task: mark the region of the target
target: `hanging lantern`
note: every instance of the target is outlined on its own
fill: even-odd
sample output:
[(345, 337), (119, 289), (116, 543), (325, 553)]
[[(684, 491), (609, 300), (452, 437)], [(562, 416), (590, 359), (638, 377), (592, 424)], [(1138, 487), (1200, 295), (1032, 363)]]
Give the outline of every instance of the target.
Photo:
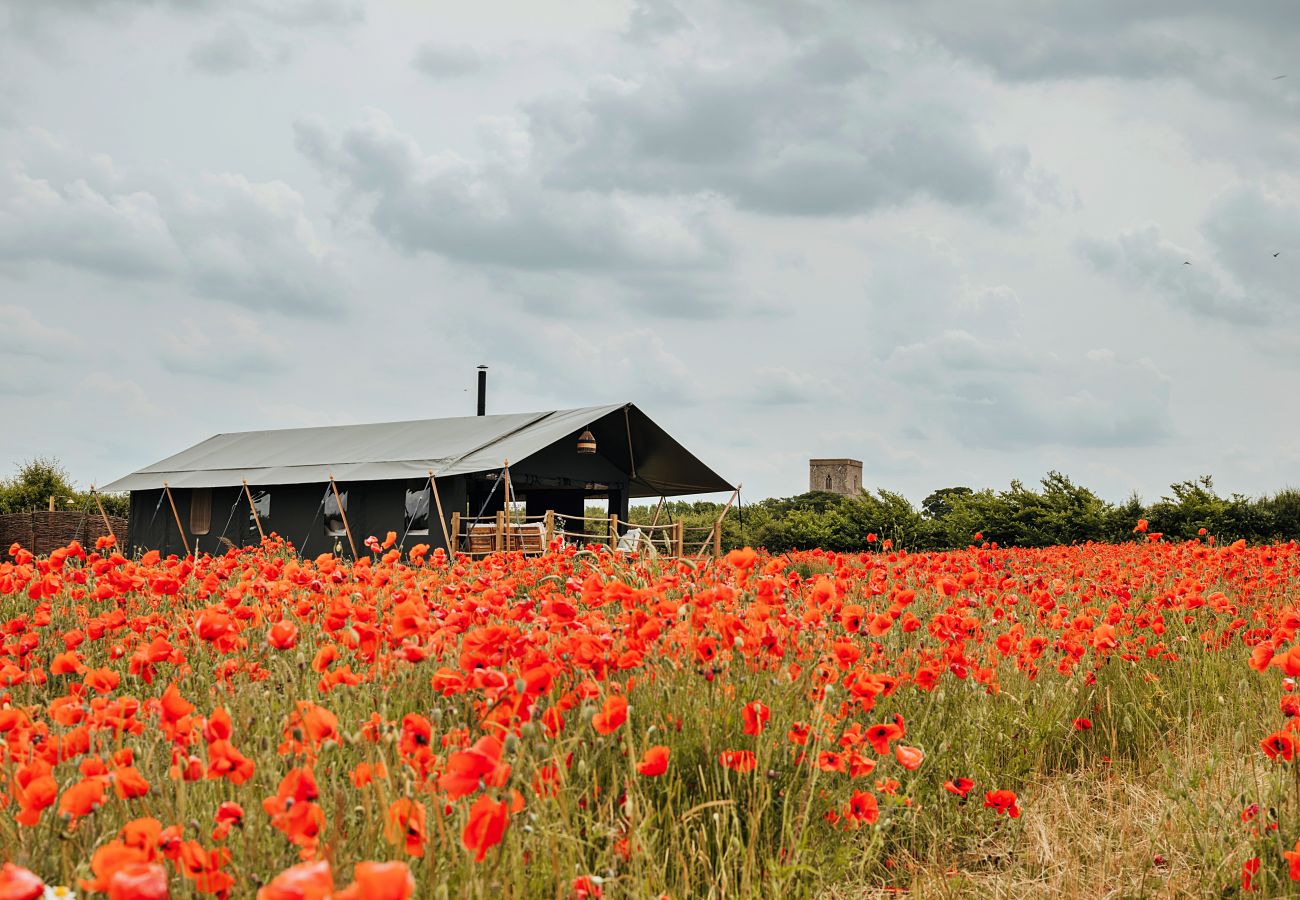
[(597, 446), (595, 438), (589, 429), (584, 431), (577, 440), (577, 452), (580, 454), (592, 454), (596, 453)]

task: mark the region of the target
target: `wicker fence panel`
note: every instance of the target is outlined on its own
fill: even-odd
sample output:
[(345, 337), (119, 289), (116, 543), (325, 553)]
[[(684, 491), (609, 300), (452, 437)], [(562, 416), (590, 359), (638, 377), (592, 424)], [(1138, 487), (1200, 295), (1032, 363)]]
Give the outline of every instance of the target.
[[(7, 548), (15, 543), (39, 555), (47, 554), (75, 540), (90, 548), (98, 537), (109, 534), (102, 518), (96, 514), (87, 515), (80, 511), (40, 511), (0, 515), (0, 556), (7, 552)], [(109, 521), (116, 536), (119, 549), (128, 546), (128, 520), (118, 516), (108, 516)]]

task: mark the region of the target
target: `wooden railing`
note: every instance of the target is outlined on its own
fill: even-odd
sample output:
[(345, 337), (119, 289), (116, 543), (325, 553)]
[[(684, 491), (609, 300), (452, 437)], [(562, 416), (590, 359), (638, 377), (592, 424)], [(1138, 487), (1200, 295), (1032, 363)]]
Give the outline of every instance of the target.
[[(721, 557), (722, 522), (731, 505), (730, 500), (714, 524), (686, 527), (682, 522), (641, 524), (622, 522), (617, 514), (606, 516), (571, 515), (548, 510), (544, 515), (522, 516), (503, 510), (490, 517), (468, 517), (458, 513), (452, 514), (450, 535), (457, 552), (467, 552), (476, 557), (498, 552), (520, 551), (530, 555), (541, 555), (557, 540), (584, 546), (605, 545), (613, 551), (646, 552), (651, 555), (680, 558), (690, 555), (701, 558), (711, 551), (713, 558)], [(588, 531), (588, 523), (598, 523), (594, 531)], [(701, 543), (691, 554), (696, 541)]]
[[(586, 546), (603, 545), (612, 549), (674, 557), (686, 556), (688, 535), (700, 529), (686, 529), (681, 522), (655, 525), (640, 525), (621, 521), (617, 513), (609, 516), (577, 516), (549, 511), (540, 516), (520, 516), (501, 511), (492, 516), (472, 517), (452, 513), (450, 535), (457, 550), (478, 557), (497, 552), (519, 551), (531, 555), (541, 554), (558, 539), (564, 543)], [(589, 530), (589, 523), (596, 523), (598, 527)], [(629, 534), (635, 536), (629, 544)]]

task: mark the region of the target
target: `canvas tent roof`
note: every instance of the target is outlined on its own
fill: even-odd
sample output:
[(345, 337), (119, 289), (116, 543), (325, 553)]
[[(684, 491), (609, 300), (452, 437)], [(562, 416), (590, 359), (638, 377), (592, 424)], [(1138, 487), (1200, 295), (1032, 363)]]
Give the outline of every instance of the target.
[(100, 488), (106, 492), (160, 489), (164, 483), (176, 488), (287, 484), (325, 482), (332, 475), (338, 482), (425, 478), (431, 469), (436, 477), (497, 470), (507, 458), (515, 465), (554, 443), (590, 427), (596, 435), (601, 455), (630, 475), (630, 493), (634, 496), (676, 495), (731, 490), (731, 486), (630, 403), (565, 410), (354, 425), (301, 428), (221, 434)]

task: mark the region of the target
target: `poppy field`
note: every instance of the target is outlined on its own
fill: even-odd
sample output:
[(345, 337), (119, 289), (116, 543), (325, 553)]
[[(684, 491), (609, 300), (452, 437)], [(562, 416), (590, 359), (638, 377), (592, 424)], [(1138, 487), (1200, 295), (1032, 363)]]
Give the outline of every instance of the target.
[(37, 558), (15, 544), (0, 565), (0, 900), (61, 896), (302, 898), (533, 897), (965, 896), (1287, 894), (1300, 876), (1299, 672), (1300, 546), (1215, 544), (1211, 535), (1177, 544), (1140, 531), (1129, 544), (912, 553), (874, 541), (860, 553), (732, 551), (719, 561), (654, 559), (567, 547), (531, 559), (515, 552), (474, 560), (373, 539), (361, 560), (301, 559), (279, 540), (215, 557), (127, 559), (107, 539)]

